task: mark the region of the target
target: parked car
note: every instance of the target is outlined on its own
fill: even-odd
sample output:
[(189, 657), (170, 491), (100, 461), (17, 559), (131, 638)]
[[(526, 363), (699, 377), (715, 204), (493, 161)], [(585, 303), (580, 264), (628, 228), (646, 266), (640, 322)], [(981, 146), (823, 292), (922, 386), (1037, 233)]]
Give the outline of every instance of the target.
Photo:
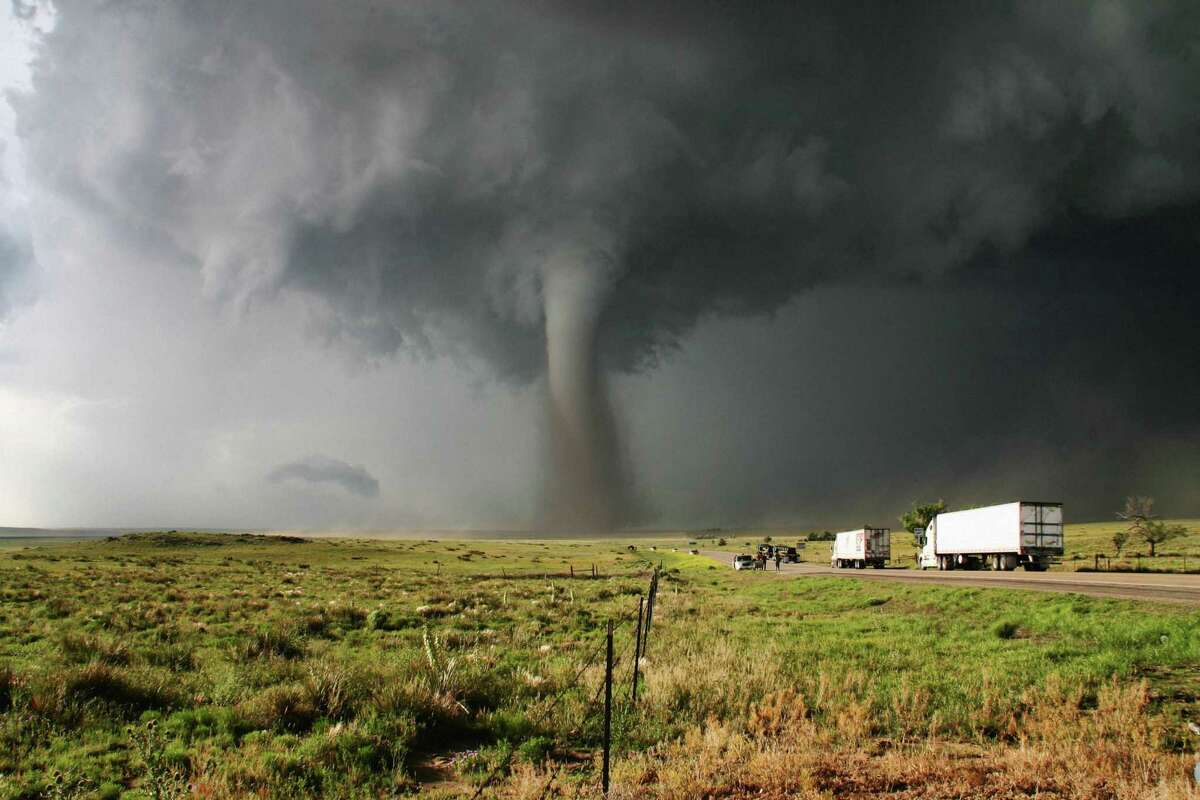
[(758, 547), (758, 553), (769, 559), (774, 557), (774, 547), (769, 544), (760, 544)]
[(735, 570), (753, 570), (755, 566), (755, 560), (752, 556), (744, 554), (738, 554), (740, 555), (735, 555), (732, 561), (732, 565)]
[(799, 563), (800, 560), (797, 548), (789, 546), (777, 546), (775, 549), (776, 554), (780, 557), (782, 562), (789, 563)]

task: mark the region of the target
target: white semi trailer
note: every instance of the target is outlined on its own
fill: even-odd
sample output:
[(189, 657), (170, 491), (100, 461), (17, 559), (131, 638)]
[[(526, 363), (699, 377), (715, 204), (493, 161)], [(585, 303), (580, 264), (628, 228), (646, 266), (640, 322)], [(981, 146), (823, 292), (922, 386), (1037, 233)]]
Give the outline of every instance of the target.
[(831, 558), (831, 566), (838, 568), (864, 568), (869, 565), (876, 568), (883, 568), (890, 557), (890, 529), (865, 527), (860, 529), (838, 533), (834, 541)]
[(1052, 502), (1019, 501), (1004, 504), (939, 514), (930, 522), (924, 533), (924, 542), (919, 558), (920, 568), (936, 567), (941, 570), (974, 569), (1013, 570), (1019, 565), (1030, 571), (1043, 571), (1063, 555), (1063, 512), (1061, 503)]

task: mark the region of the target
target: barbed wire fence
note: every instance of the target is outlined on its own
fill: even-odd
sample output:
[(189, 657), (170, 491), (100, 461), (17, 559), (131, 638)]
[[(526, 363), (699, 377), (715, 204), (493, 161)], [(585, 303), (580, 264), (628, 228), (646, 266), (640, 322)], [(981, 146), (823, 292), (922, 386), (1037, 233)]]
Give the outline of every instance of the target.
[[(536, 730), (548, 720), (565, 696), (579, 687), (581, 679), (588, 670), (600, 663), (602, 655), (605, 663), (605, 678), (597, 687), (579, 723), (571, 733), (579, 733), (602, 712), (603, 718), (601, 786), (605, 795), (609, 792), (612, 745), (612, 721), (614, 677), (617, 669), (632, 648), (634, 652), (631, 689), (627, 707), (631, 712), (636, 708), (639, 668), (648, 646), (662, 563), (653, 568), (647, 593), (638, 595), (637, 615), (626, 615), (607, 621), (605, 637), (590, 650), (582, 665), (573, 674), (570, 680), (558, 688), (548, 705), (531, 721), (530, 730)], [(504, 758), (494, 766), (476, 788), (471, 800), (478, 800), (499, 776), (507, 772), (522, 741), (507, 748)], [(619, 655), (614, 655), (614, 635), (617, 630), (636, 619), (636, 630), (633, 638), (626, 642)], [(557, 768), (551, 775), (539, 796), (545, 798), (562, 770)], [(602, 706), (599, 701), (602, 692), (605, 700)]]

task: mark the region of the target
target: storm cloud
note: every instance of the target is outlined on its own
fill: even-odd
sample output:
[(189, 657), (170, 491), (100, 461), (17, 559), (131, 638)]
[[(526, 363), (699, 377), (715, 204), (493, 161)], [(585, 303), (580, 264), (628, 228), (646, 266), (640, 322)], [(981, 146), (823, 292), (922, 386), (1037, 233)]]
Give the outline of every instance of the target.
[(27, 227), (18, 208), (9, 198), (11, 194), (11, 183), (4, 171), (5, 144), (0, 140), (0, 327), (16, 305), (29, 299), (30, 291), (28, 280), (34, 266), (34, 259), (32, 245)]
[[(549, 474), (545, 504), (550, 524), (608, 528), (636, 516), (640, 447), (626, 440), (606, 390), (614, 377), (653, 374), (711, 321), (784, 312), (807, 292), (890, 291), (906, 305), (846, 306), (806, 343), (831, 354), (825, 375), (809, 375), (797, 404), (825, 405), (848, 368), (895, 376), (902, 399), (887, 407), (862, 406), (865, 422), (894, 453), (932, 444), (914, 433), (930, 426), (943, 477), (997, 441), (1025, 438), (1066, 464), (1099, 429), (1119, 461), (1148, 436), (1188, 435), (1195, 429), (1196, 355), (1192, 347), (1200, 198), (1200, 16), (1188, 2), (923, 4), (855, 3), (407, 3), (400, 5), (269, 0), (248, 4), (59, 0), (57, 24), (38, 50), (33, 91), (15, 101), (31, 179), (149, 262), (197, 270), (206, 297), (249, 312), (294, 295), (313, 301), (310, 329), (321, 339), (377, 359), (403, 352), (483, 361), (491, 375), (520, 384), (546, 378)], [(818, 465), (871, 442), (850, 433), (840, 441), (796, 442), (815, 462), (781, 461), (811, 486), (831, 479)], [(890, 354), (869, 329), (888, 313), (909, 316), (922, 349)], [(761, 516), (796, 504), (775, 494), (752, 501), (744, 494), (725, 503), (726, 516)], [(1146, 391), (1165, 370), (1175, 376), (1169, 389)], [(829, 491), (881, 477), (847, 475)], [(915, 365), (908, 374), (894, 374), (895, 359)]]
[(348, 492), (366, 498), (376, 497), (379, 493), (379, 483), (362, 465), (354, 465), (319, 454), (313, 454), (301, 459), (275, 467), (268, 476), (268, 480), (276, 483), (291, 480), (297, 480), (313, 483), (331, 483), (339, 486)]

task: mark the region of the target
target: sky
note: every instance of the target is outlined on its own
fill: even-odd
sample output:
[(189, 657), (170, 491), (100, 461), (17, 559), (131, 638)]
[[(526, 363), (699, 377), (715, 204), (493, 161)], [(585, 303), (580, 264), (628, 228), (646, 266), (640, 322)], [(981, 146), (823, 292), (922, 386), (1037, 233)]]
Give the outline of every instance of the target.
[(1153, 495), (1168, 516), (1200, 515), (1200, 351), (1195, 328), (1200, 235), (1200, 11), (1185, 1), (948, 4), (834, 3), (288, 2), (19, 2), (0, 12), (0, 527), (566, 529), (887, 526), (912, 502), (943, 498), (953, 507), (1028, 499), (1064, 501), (1068, 520), (1110, 519), (1127, 494)]

